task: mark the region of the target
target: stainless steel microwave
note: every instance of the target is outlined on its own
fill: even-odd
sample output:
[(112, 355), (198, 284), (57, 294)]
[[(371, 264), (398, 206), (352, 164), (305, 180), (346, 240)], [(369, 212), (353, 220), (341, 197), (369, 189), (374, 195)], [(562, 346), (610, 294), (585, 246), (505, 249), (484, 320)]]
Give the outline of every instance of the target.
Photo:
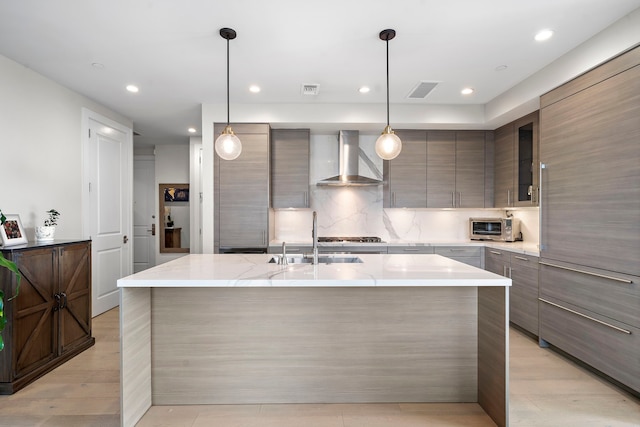
[(486, 240), (512, 242), (522, 240), (520, 229), (520, 220), (515, 218), (469, 218), (469, 235), (471, 240)]

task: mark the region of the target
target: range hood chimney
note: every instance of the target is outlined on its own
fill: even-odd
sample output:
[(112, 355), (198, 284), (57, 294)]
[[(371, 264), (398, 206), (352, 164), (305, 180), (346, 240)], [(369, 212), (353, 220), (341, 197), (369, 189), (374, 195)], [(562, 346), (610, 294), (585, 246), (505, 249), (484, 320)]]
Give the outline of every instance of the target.
[(359, 175), (359, 132), (353, 130), (339, 131), (339, 175), (322, 180), (317, 182), (316, 186), (362, 186), (381, 185), (382, 181)]

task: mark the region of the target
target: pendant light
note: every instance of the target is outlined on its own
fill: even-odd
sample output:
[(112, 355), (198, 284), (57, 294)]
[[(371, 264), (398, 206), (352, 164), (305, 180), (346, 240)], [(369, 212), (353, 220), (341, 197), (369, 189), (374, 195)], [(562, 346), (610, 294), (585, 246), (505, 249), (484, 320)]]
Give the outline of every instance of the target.
[(380, 39), (386, 42), (386, 57), (387, 97), (387, 125), (384, 129), (380, 137), (376, 140), (375, 149), (378, 156), (385, 160), (391, 160), (398, 156), (402, 148), (402, 144), (400, 139), (394, 132), (390, 126), (389, 121), (389, 51), (388, 42), (394, 38), (396, 34), (395, 30), (391, 29), (385, 29), (379, 33)]
[(227, 124), (223, 131), (215, 142), (215, 151), (223, 160), (234, 160), (239, 156), (242, 150), (242, 145), (240, 140), (234, 133), (230, 125), (229, 114), (229, 40), (235, 39), (237, 35), (233, 29), (227, 28), (222, 28), (220, 31), (220, 36), (227, 40)]

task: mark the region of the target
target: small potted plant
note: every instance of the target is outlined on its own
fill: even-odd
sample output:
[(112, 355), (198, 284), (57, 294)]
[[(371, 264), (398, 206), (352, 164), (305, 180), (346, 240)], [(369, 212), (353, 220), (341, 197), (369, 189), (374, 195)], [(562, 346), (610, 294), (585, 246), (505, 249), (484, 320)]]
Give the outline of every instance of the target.
[(44, 222), (44, 226), (36, 226), (35, 232), (37, 241), (54, 241), (55, 229), (60, 214), (56, 209), (51, 209), (47, 211), (48, 217)]

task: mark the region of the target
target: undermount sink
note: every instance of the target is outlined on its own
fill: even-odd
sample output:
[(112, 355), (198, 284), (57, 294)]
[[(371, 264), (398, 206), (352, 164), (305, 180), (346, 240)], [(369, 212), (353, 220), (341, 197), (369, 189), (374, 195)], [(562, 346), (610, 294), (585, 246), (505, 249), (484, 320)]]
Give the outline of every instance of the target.
[[(360, 263), (364, 262), (358, 257), (352, 256), (328, 256), (318, 256), (318, 263), (321, 264), (346, 263)], [(314, 259), (310, 256), (287, 256), (287, 260), (288, 264), (311, 264)], [(280, 255), (276, 255), (269, 259), (268, 263), (278, 263), (281, 257)]]

